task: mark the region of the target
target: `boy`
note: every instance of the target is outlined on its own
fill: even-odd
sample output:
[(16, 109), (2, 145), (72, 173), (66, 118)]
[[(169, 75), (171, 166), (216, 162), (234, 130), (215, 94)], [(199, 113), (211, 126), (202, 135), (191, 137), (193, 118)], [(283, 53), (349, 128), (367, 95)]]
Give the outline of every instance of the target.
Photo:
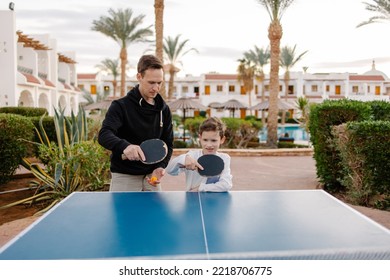
[[(168, 174), (176, 176), (182, 172), (185, 172), (186, 178), (186, 190), (189, 191), (214, 192), (228, 192), (232, 187), (232, 176), (230, 170), (230, 163), (231, 157), (227, 154), (218, 152), (219, 146), (225, 142), (225, 125), (219, 118), (212, 117), (205, 120), (201, 125), (199, 129), (199, 138), (202, 149), (200, 150), (191, 150), (187, 153), (176, 157), (167, 166), (166, 171)], [(197, 161), (199, 157), (206, 154), (216, 154), (222, 158), (224, 162), (224, 169), (220, 176), (211, 178), (201, 177), (197, 171), (198, 168), (203, 170), (203, 168)]]

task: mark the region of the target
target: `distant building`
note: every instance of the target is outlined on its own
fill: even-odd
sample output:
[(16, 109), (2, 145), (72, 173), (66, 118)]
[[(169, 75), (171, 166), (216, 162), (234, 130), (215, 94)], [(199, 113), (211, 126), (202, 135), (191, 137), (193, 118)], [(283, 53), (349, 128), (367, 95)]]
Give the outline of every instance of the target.
[(77, 114), (81, 92), (77, 85), (77, 81), (75, 52), (59, 53), (57, 49), (57, 42), (47, 34), (39, 35), (26, 35), (21, 31), (16, 31), (15, 14), (12, 10), (7, 11), (0, 11), (0, 58), (0, 107), (13, 106), (36, 107), (46, 108), (51, 116), (54, 114), (54, 108), (61, 108), (65, 109), (65, 113), (69, 115), (71, 111)]
[[(320, 103), (324, 100), (329, 99), (333, 100), (345, 98), (366, 101), (373, 100), (384, 100), (389, 101), (390, 95), (390, 81), (386, 74), (375, 69), (375, 62), (373, 62), (370, 70), (362, 74), (348, 73), (317, 73), (291, 72), (286, 96), (286, 87), (284, 79), (284, 72), (280, 76), (280, 87), (279, 98), (293, 105), (299, 97), (304, 96), (312, 103)], [(213, 104), (223, 103), (231, 99), (235, 99), (249, 107), (261, 102), (263, 90), (266, 101), (269, 96), (269, 75), (266, 75), (263, 85), (254, 78), (254, 88), (249, 96), (246, 92), (242, 83), (238, 82), (237, 74), (229, 74), (209, 73), (197, 76), (176, 77), (174, 84), (174, 98), (187, 97), (195, 99), (206, 106)], [(112, 77), (108, 77), (95, 74), (78, 74), (78, 83), (81, 88), (92, 93), (96, 89), (106, 89), (111, 97), (113, 92), (112, 83)], [(209, 113), (222, 117), (231, 115), (227, 110), (209, 108)], [(243, 109), (235, 111), (235, 117), (242, 117), (251, 113), (257, 115), (259, 112), (254, 112), (248, 109)], [(126, 79), (127, 91), (137, 84), (136, 77)], [(166, 90), (168, 87), (169, 74), (166, 74)], [(189, 117), (194, 112), (185, 112)], [(294, 115), (294, 110), (290, 110), (290, 114)]]

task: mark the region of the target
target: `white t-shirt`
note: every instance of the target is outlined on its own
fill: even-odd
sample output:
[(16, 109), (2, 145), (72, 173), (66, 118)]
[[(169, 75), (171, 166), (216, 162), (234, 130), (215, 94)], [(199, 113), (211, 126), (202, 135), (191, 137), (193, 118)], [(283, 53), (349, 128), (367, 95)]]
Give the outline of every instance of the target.
[(196, 160), (203, 155), (202, 150), (199, 149), (195, 150), (190, 150), (188, 153), (180, 155), (170, 161), (168, 165), (165, 169), (167, 173), (174, 176), (178, 175), (184, 171), (186, 178), (186, 190), (189, 191), (199, 186), (199, 191), (206, 192), (225, 192), (229, 191), (232, 187), (232, 177), (230, 167), (230, 163), (231, 159), (229, 155), (225, 153), (221, 153), (217, 152), (216, 154), (222, 158), (224, 162), (224, 169), (222, 172), (218, 181), (214, 183), (210, 183), (206, 184), (207, 178), (202, 176), (196, 171), (192, 170), (188, 170), (182, 166), (186, 165), (185, 164), (185, 156), (188, 155)]

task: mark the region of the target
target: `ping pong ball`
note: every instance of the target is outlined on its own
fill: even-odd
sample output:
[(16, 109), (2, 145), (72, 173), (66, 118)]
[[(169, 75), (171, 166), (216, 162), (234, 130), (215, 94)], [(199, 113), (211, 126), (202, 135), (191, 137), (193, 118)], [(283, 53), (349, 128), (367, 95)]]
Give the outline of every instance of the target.
[(151, 176), (150, 182), (152, 182), (152, 183), (156, 181), (157, 181), (157, 177), (153, 176), (152, 178)]

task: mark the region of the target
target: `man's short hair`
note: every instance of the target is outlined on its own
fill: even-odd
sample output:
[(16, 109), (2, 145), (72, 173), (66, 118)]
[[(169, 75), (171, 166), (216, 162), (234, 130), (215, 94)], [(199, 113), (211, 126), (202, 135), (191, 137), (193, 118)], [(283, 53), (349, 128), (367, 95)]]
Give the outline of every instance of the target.
[(146, 70), (151, 69), (163, 69), (163, 65), (160, 59), (153, 55), (143, 55), (139, 60), (137, 67), (137, 72), (144, 76)]

